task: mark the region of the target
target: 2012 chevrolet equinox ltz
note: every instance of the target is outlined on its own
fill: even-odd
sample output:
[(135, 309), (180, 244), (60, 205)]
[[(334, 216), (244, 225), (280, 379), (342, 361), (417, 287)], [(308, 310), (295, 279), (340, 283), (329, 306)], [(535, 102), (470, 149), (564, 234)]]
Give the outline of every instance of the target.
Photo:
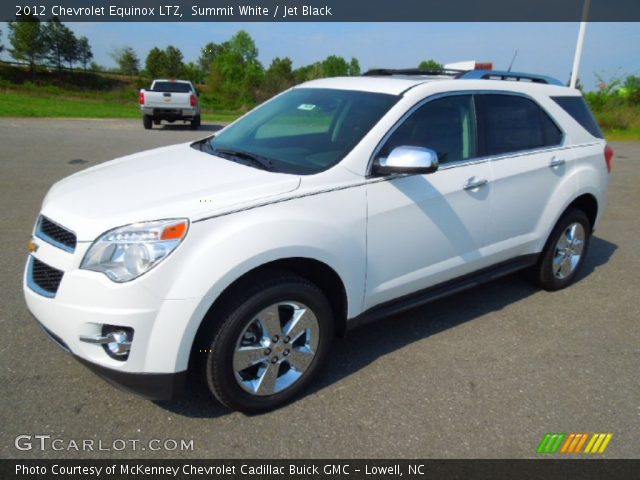
[(305, 83), (276, 96), (210, 138), (131, 155), (87, 169), (55, 183), (46, 196), (34, 230), (23, 281), (27, 305), (47, 334), (59, 345), (112, 383), (150, 398), (169, 399), (182, 388), (187, 371), (197, 366), (212, 393), (226, 406), (246, 412), (266, 411), (289, 401), (307, 386), (324, 362), (333, 336), (365, 323), (519, 269), (527, 269), (530, 277), (547, 291), (564, 288), (575, 279), (605, 204), (612, 154), (579, 92), (547, 77), (490, 71), (432, 74), (426, 72), (379, 70), (360, 77), (322, 79)]

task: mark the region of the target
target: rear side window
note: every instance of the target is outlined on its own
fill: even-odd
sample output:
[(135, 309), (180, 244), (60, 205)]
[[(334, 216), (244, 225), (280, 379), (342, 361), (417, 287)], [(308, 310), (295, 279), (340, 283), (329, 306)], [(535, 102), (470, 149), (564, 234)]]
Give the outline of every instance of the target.
[(501, 94), (482, 94), (476, 96), (476, 102), (479, 120), (478, 126), (480, 149), (483, 155), (497, 155), (544, 147), (558, 146), (562, 141), (562, 132), (548, 114), (532, 100), (521, 96)]
[(579, 96), (559, 96), (551, 98), (568, 113), (584, 128), (593, 136), (599, 138), (603, 138), (603, 135), (592, 113), (589, 109), (583, 97)]

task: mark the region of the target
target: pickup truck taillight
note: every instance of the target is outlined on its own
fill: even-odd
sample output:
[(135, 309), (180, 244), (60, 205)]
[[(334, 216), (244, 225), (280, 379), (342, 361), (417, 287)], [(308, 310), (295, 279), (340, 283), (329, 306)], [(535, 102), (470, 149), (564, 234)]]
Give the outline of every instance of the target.
[(197, 97), (193, 94), (191, 94), (190, 97), (190, 103), (191, 107), (196, 107), (197, 103)]
[(144, 92), (145, 91), (140, 91), (139, 94), (139, 104), (142, 105), (143, 105), (145, 101)]
[(614, 150), (608, 145), (606, 145), (605, 148), (604, 152), (607, 169), (610, 174), (612, 167), (612, 161), (614, 154)]

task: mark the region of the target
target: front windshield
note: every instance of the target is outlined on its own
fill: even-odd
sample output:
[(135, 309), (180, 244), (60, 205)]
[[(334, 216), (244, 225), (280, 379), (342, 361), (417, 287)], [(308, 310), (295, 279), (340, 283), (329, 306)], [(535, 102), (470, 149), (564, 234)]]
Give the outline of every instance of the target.
[(341, 161), (392, 106), (398, 100), (398, 96), (376, 93), (329, 89), (301, 88), (291, 90), (268, 102), (221, 132), (210, 140), (209, 149), (213, 154), (220, 153), (225, 159), (234, 153), (244, 157), (253, 157), (254, 161), (259, 159), (273, 171), (301, 174), (314, 174), (325, 170)]

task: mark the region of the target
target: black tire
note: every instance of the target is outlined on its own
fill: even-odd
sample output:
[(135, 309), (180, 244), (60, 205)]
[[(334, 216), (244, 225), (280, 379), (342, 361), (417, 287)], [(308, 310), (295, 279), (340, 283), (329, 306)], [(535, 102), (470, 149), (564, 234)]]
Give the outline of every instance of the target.
[[(250, 287), (236, 290), (227, 300), (218, 317), (220, 324), (211, 333), (204, 346), (207, 346), (204, 373), (207, 384), (212, 394), (223, 404), (229, 408), (247, 413), (258, 413), (274, 409), (287, 403), (297, 396), (311, 381), (323, 364), (328, 353), (333, 335), (334, 322), (332, 310), (323, 292), (316, 286), (300, 276), (286, 272), (273, 272), (268, 275), (264, 275), (250, 283)], [(280, 302), (295, 302), (307, 306), (317, 320), (318, 338), (314, 356), (306, 368), (292, 384), (280, 391), (270, 394), (251, 393), (241, 386), (234, 370), (234, 357), (237, 345), (246, 338), (247, 328), (264, 309)], [(270, 344), (273, 348), (272, 355), (281, 355), (276, 367), (279, 375), (285, 374), (292, 369), (282, 350), (286, 345)], [(261, 360), (256, 371), (256, 378), (269, 367), (268, 356), (265, 361)], [(279, 304), (278, 311), (282, 324), (282, 310)], [(285, 342), (286, 337), (280, 337), (280, 342)], [(292, 352), (296, 348), (290, 343)]]
[(152, 118), (152, 117), (148, 115), (144, 115), (143, 118), (143, 125), (145, 129), (152, 129), (152, 123), (153, 125)]
[[(590, 222), (586, 214), (581, 210), (572, 208), (567, 210), (557, 222), (548, 239), (537, 263), (527, 271), (528, 277), (537, 285), (548, 291), (554, 291), (562, 289), (570, 285), (575, 279), (578, 272), (583, 264), (588, 251), (592, 230)], [(560, 278), (561, 272), (554, 273), (554, 259), (562, 257), (558, 248), (558, 243), (568, 230), (574, 224), (580, 224), (584, 232), (584, 239), (581, 252), (576, 264), (572, 268), (569, 273)]]
[(201, 119), (200, 115), (198, 115), (191, 120), (191, 128), (192, 130), (196, 130), (200, 127), (201, 123)]

